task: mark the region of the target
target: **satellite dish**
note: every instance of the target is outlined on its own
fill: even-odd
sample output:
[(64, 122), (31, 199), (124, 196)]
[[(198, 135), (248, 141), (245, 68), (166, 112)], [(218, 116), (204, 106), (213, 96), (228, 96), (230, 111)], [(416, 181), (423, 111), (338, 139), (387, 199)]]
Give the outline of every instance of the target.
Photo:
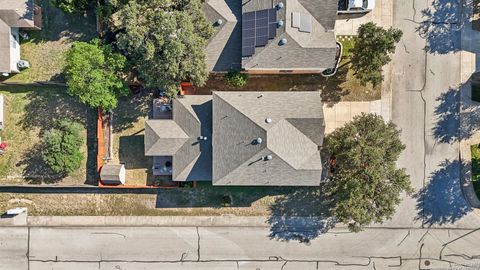
[(276, 6), (277, 10), (279, 10), (283, 8), (284, 7), (284, 3), (282, 2), (278, 3)]
[(286, 38), (282, 38), (279, 43), (281, 45), (286, 45), (288, 41), (287, 40)]

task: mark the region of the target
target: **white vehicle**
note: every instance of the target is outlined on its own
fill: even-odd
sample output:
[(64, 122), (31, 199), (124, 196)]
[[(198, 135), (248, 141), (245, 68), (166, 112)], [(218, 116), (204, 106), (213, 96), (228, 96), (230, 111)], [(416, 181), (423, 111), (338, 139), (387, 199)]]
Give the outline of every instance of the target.
[(367, 13), (374, 9), (375, 5), (375, 0), (339, 0), (338, 9), (338, 13), (341, 14), (356, 14)]

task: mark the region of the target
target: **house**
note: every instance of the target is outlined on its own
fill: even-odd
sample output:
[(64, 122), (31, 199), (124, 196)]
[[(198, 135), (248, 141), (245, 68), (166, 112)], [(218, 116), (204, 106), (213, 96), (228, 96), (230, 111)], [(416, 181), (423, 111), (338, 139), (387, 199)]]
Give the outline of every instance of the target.
[(7, 76), (11, 73), (17, 73), (20, 71), (18, 65), (20, 61), (20, 51), (19, 36), (21, 30), (37, 30), (41, 29), (41, 8), (34, 3), (34, 0), (0, 0), (0, 74)]
[(242, 70), (249, 73), (262, 73), (271, 74), (284, 72), (293, 73), (319, 73), (335, 66), (337, 46), (334, 32), (338, 1), (333, 0), (212, 0), (207, 0), (203, 7), (207, 19), (213, 24), (215, 31), (206, 48), (207, 60), (207, 65), (210, 71), (217, 72), (225, 72), (231, 70)]
[(153, 157), (154, 168), (158, 164), (158, 173), (170, 174), (173, 181), (212, 181), (213, 185), (278, 186), (315, 186), (320, 184), (322, 177), (322, 161), (320, 153), (325, 128), (320, 92), (213, 92), (213, 95), (189, 95), (173, 100), (172, 119), (150, 119), (146, 121), (145, 134), (145, 155)]

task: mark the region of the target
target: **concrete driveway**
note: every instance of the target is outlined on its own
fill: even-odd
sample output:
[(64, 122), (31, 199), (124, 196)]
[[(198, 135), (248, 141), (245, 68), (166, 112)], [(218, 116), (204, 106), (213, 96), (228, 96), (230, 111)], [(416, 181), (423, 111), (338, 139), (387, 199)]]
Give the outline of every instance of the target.
[(394, 0), (376, 0), (376, 5), (374, 10), (362, 16), (354, 15), (339, 15), (335, 27), (335, 31), (336, 35), (356, 35), (358, 27), (363, 24), (369, 22), (373, 22), (380, 26), (386, 27), (390, 27), (392, 24), (393, 4)]
[(342, 126), (346, 123), (352, 120), (356, 116), (362, 113), (374, 113), (383, 116), (386, 121), (389, 121), (389, 116), (385, 107), (382, 111), (382, 103), (381, 99), (376, 101), (368, 102), (340, 102), (331, 106), (326, 104), (323, 106), (325, 121), (326, 129), (325, 133), (330, 133), (337, 128)]

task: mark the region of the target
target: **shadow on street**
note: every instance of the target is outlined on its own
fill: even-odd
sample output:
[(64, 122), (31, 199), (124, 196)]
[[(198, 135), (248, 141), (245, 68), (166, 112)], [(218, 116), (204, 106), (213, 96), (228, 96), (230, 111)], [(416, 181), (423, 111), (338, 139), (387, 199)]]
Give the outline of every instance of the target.
[(423, 220), (424, 225), (441, 225), (456, 222), (468, 213), (473, 210), (468, 204), (465, 199), (461, 188), (460, 177), (461, 163), (457, 160), (445, 160), (440, 164), (440, 168), (431, 174), (429, 183), (421, 190), (416, 194), (417, 204), (417, 220)]
[(271, 207), (271, 215), (268, 221), (271, 226), (270, 231), (270, 238), (285, 241), (295, 240), (307, 243), (311, 240), (326, 232), (335, 226), (335, 221), (330, 212), (332, 201), (324, 196), (321, 188), (310, 188), (306, 189), (300, 189), (281, 197), (277, 198), (275, 202)]

